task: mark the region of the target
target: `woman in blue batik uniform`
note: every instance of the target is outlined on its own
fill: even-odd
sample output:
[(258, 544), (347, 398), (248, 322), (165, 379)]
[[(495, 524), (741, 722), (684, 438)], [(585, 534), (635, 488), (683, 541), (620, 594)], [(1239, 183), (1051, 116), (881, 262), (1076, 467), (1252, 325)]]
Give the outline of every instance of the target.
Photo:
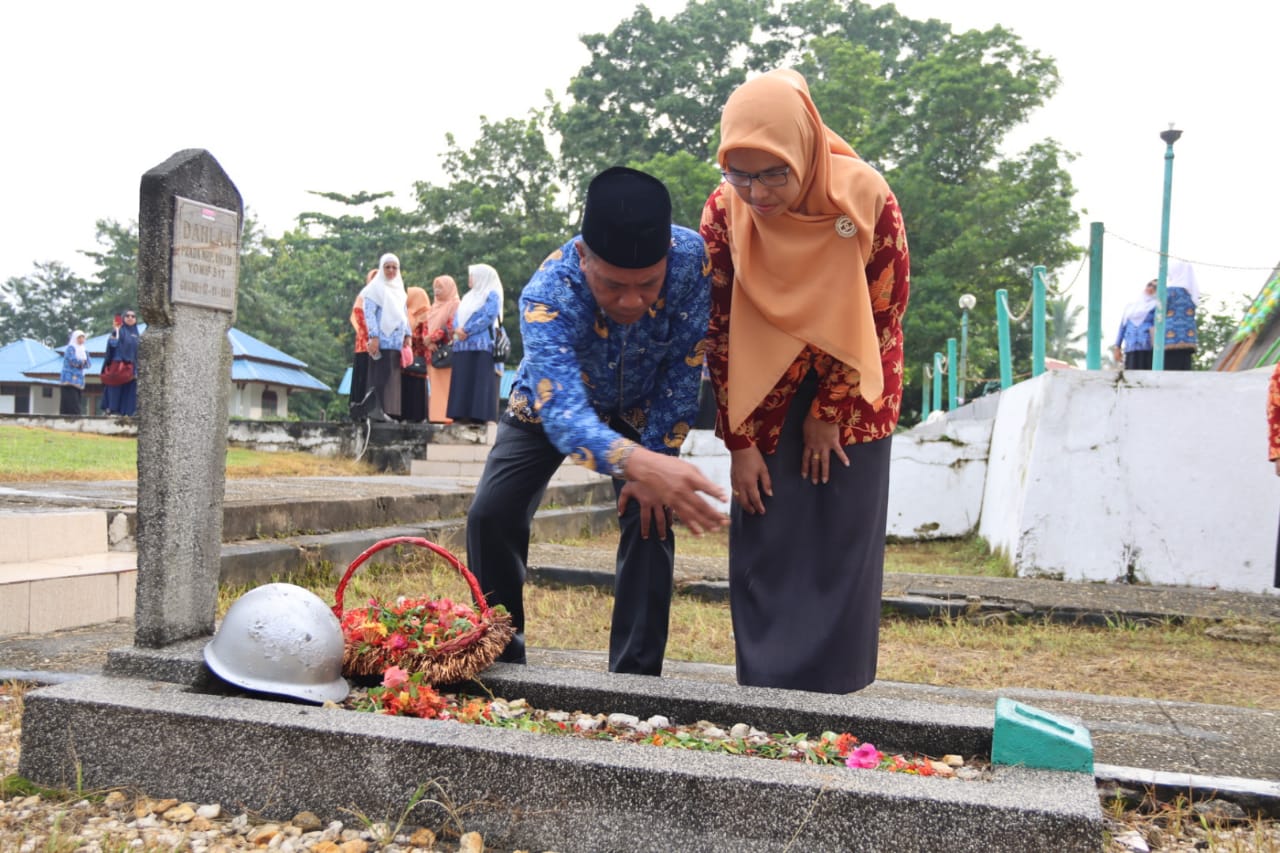
[(458, 306), (453, 334), (454, 342), (447, 417), (458, 423), (482, 424), (497, 420), (499, 377), (495, 372), (492, 351), (496, 326), (501, 322), (503, 306), (503, 290), (497, 270), (486, 264), (469, 265), (469, 289)]

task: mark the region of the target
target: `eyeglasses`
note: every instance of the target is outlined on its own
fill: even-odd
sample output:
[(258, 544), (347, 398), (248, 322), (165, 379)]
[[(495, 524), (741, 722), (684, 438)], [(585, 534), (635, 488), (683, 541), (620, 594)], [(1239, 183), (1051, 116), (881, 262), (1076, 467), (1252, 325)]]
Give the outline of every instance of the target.
[(785, 166), (780, 168), (768, 170), (756, 173), (749, 173), (733, 170), (722, 170), (721, 174), (726, 182), (736, 187), (749, 187), (753, 180), (764, 186), (771, 187), (779, 187), (788, 183), (790, 167)]

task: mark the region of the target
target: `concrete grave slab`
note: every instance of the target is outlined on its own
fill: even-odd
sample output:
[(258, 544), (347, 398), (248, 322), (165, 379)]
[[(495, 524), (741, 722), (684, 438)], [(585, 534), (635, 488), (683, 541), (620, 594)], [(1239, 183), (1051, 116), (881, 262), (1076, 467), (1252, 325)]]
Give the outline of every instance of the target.
[[(130, 786), (282, 819), (306, 808), (327, 819), (349, 817), (352, 810), (378, 820), (398, 817), (421, 784), (435, 781), (455, 806), (465, 806), (465, 828), (481, 831), (490, 846), (542, 849), (663, 851), (934, 850), (942, 838), (949, 850), (1036, 849), (1095, 851), (1101, 844), (1102, 820), (1092, 775), (997, 767), (989, 780), (965, 782), (607, 742), (335, 710), (245, 696), (201, 693), (186, 685), (128, 678), (94, 677), (32, 691), (26, 698), (20, 773), (45, 785)], [(773, 731), (849, 730), (888, 749), (914, 748), (966, 752), (991, 745), (991, 714), (969, 709), (630, 676), (497, 665), (486, 672), (485, 685), (499, 695), (589, 711), (665, 713), (674, 720), (740, 720)], [(410, 822), (439, 825), (446, 817), (436, 806), (421, 805), (409, 815)]]

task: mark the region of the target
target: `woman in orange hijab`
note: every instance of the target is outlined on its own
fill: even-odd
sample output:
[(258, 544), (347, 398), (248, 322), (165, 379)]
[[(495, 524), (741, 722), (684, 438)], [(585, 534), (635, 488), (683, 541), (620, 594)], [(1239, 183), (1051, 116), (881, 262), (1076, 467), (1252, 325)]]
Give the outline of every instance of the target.
[[(451, 276), (444, 275), (434, 278), (433, 287), (435, 300), (429, 312), (427, 333), (430, 353), (434, 354), (443, 347), (448, 348), (451, 344), (456, 313), (460, 302), (456, 281)], [(429, 358), (428, 377), (431, 391), (429, 413), (429, 420), (434, 423), (448, 424), (453, 422), (447, 415), (448, 402), (452, 369), (447, 362), (438, 366)]]
[[(428, 394), (426, 364), (428, 356), (427, 327), (429, 312), (431, 307), (430, 300), (425, 290), (420, 287), (408, 287), (406, 291), (406, 306), (411, 332), (411, 351), (415, 361), (401, 371), (401, 421), (419, 423), (427, 420), (428, 404)], [(422, 369), (419, 373), (415, 367), (418, 358), (422, 359)]]
[(716, 429), (731, 452), (730, 592), (739, 683), (834, 693), (856, 691), (875, 680), (886, 521), (891, 436), (898, 419), (902, 389), (902, 323), (909, 292), (909, 259), (901, 212), (886, 181), (823, 123), (802, 76), (792, 70), (775, 70), (744, 83), (729, 98), (722, 113), (719, 161), (725, 181), (707, 199), (701, 228), (714, 268), (707, 360), (718, 408)]

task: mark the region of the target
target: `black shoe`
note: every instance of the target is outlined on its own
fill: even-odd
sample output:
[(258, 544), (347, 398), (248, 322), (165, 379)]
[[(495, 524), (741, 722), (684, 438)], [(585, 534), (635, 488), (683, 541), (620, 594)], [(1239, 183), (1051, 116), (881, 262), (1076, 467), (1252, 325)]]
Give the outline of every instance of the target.
[(522, 633), (517, 633), (509, 642), (501, 654), (497, 657), (498, 662), (519, 664), (523, 665), (527, 663), (525, 648), (524, 638)]

